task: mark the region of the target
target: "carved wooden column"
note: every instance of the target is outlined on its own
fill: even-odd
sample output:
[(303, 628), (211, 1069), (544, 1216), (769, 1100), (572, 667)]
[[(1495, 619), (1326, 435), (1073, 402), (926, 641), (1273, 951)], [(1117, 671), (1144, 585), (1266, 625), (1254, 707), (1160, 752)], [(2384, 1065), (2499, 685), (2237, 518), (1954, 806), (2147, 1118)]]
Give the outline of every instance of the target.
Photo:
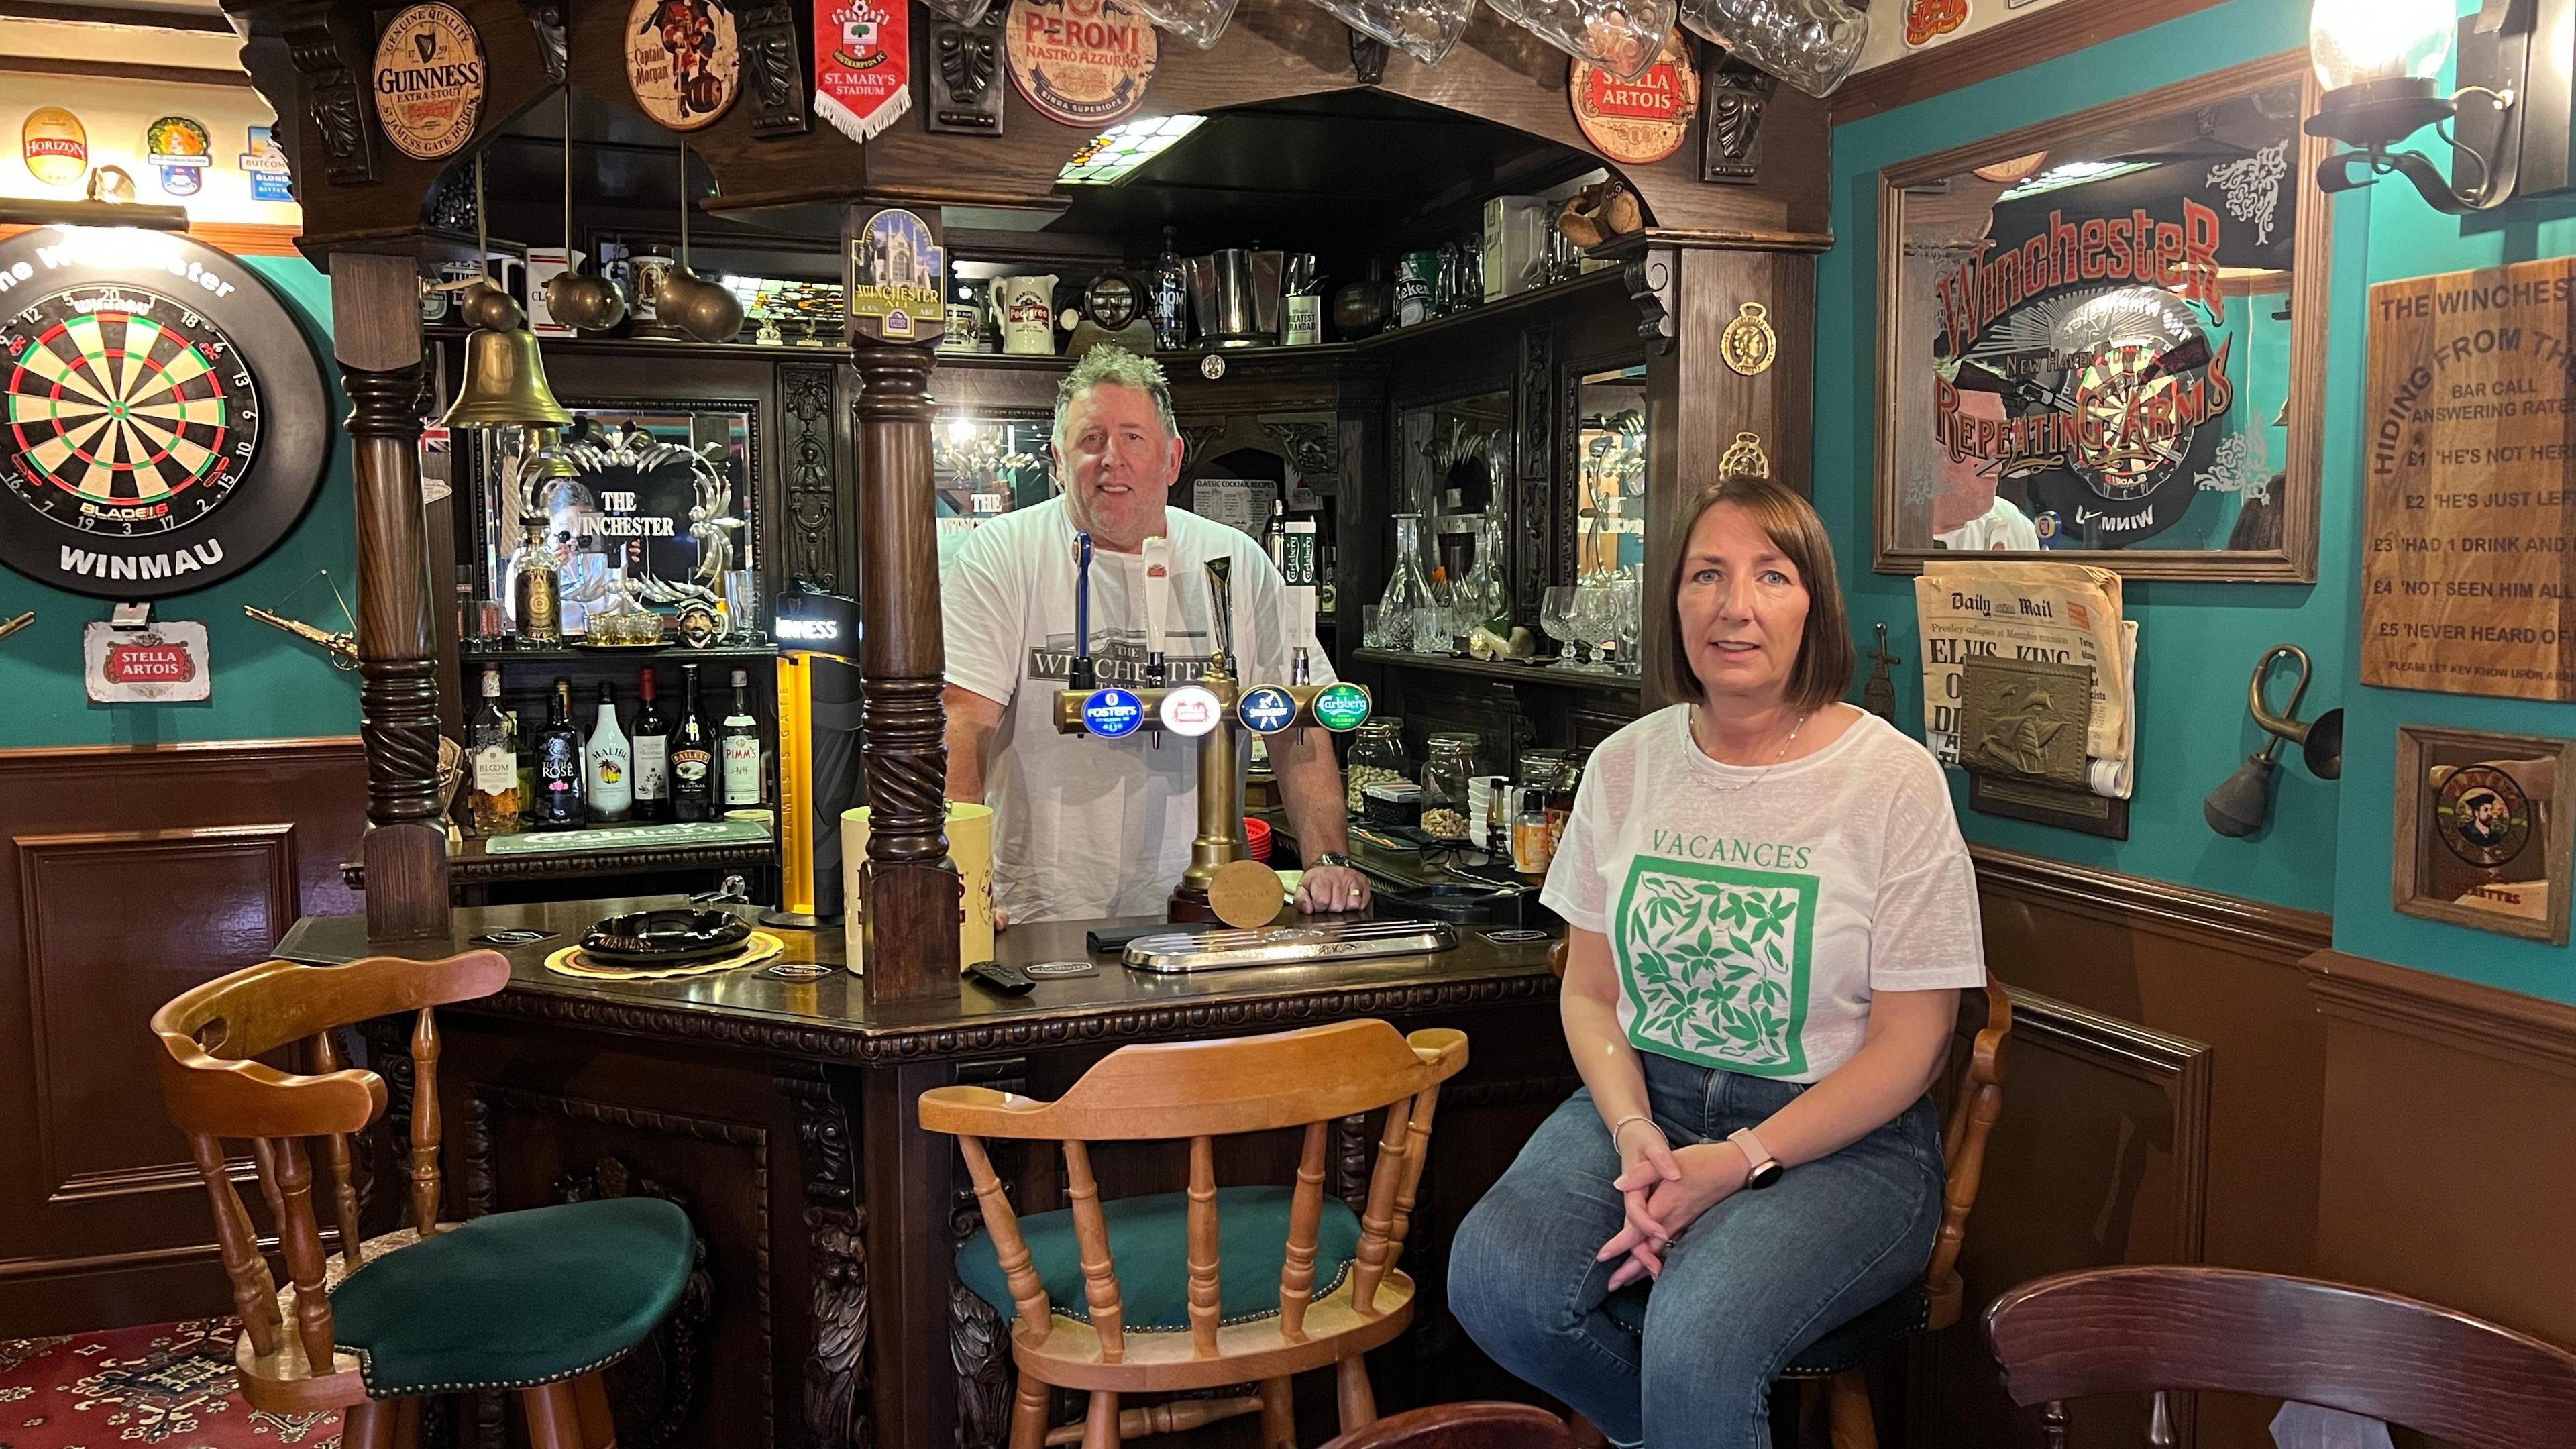
[[(909, 343), (886, 342), (875, 335), (876, 318), (852, 317), (853, 362), (859, 379), (857, 525), (863, 638), (861, 649), (863, 760), (872, 817), (864, 870), (866, 987), (873, 1001), (954, 1000), (961, 995), (958, 918), (961, 885), (945, 841), (944, 644), (940, 607), (929, 389), (937, 327)], [(850, 233), (871, 213), (856, 209)]]
[(439, 691), (418, 455), (422, 369), (416, 263), (410, 255), (340, 252), (331, 263), (335, 351), (353, 407), (347, 422), (353, 445), (358, 541), (357, 629), (361, 680), (361, 731), (367, 756), (369, 829), (363, 844), (369, 938), (381, 942), (444, 937), (448, 934), (449, 862), (438, 793)]

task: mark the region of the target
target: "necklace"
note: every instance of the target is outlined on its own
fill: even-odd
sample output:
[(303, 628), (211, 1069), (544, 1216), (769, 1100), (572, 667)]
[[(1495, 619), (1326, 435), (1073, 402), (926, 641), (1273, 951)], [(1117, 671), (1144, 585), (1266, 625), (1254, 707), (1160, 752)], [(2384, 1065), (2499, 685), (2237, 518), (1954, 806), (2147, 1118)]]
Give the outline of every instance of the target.
[[(1785, 757), (1804, 725), (1812, 715), (1812, 711), (1800, 715), (1773, 760), (1751, 779), (1737, 785), (1721, 788), (1720, 793), (1733, 793), (1749, 788), (1761, 782)], [(1703, 754), (1714, 761), (1715, 757), (1712, 751), (1698, 745), (1698, 726), (1703, 713), (1699, 705), (1692, 705), (1690, 719), (1691, 733), (1695, 748), (1701, 748)]]

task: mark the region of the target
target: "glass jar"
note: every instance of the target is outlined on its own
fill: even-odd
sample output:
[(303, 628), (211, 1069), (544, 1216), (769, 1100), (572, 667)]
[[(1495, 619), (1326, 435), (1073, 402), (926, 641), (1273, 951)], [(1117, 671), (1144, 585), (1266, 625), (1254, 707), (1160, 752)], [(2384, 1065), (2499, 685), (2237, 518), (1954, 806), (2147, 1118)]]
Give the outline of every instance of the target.
[(1359, 724), (1345, 764), (1346, 810), (1355, 817), (1363, 813), (1365, 789), (1375, 783), (1412, 780), (1413, 772), (1403, 746), (1400, 717), (1372, 716)]
[(1387, 649), (1403, 653), (1415, 648), (1417, 611), (1436, 608), (1434, 597), (1421, 563), (1421, 514), (1401, 513), (1393, 516), (1395, 527), (1395, 553), (1390, 580), (1380, 602), (1378, 617)]
[(1480, 736), (1468, 731), (1439, 731), (1429, 734), (1422, 773), (1423, 807), (1421, 829), (1435, 839), (1463, 841), (1469, 838), (1471, 792), (1470, 779), (1475, 773)]
[(1516, 782), (1522, 789), (1538, 789), (1542, 791), (1552, 787), (1571, 768), (1570, 752), (1552, 748), (1533, 748), (1523, 751), (1518, 758)]

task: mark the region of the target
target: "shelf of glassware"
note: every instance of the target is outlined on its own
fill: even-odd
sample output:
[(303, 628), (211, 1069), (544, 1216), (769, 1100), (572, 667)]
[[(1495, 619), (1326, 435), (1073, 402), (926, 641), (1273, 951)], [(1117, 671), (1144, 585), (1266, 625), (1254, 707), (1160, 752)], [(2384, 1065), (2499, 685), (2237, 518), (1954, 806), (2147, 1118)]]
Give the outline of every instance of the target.
[(1560, 660), (1529, 662), (1479, 660), (1450, 654), (1430, 654), (1362, 648), (1350, 654), (1354, 662), (1553, 687), (1635, 696), (1643, 688), (1640, 676), (1591, 665), (1565, 663)]

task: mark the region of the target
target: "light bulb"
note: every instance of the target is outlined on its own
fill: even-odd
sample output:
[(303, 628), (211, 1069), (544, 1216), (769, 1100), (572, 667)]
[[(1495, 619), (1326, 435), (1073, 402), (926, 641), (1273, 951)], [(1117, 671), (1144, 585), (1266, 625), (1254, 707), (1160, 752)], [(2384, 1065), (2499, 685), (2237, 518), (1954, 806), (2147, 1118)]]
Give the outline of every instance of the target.
[(2312, 62), (2322, 86), (2329, 91), (2368, 81), (2406, 78), (2432, 80), (2448, 58), (2458, 14), (2454, 0), (2314, 0), (2311, 23)]

